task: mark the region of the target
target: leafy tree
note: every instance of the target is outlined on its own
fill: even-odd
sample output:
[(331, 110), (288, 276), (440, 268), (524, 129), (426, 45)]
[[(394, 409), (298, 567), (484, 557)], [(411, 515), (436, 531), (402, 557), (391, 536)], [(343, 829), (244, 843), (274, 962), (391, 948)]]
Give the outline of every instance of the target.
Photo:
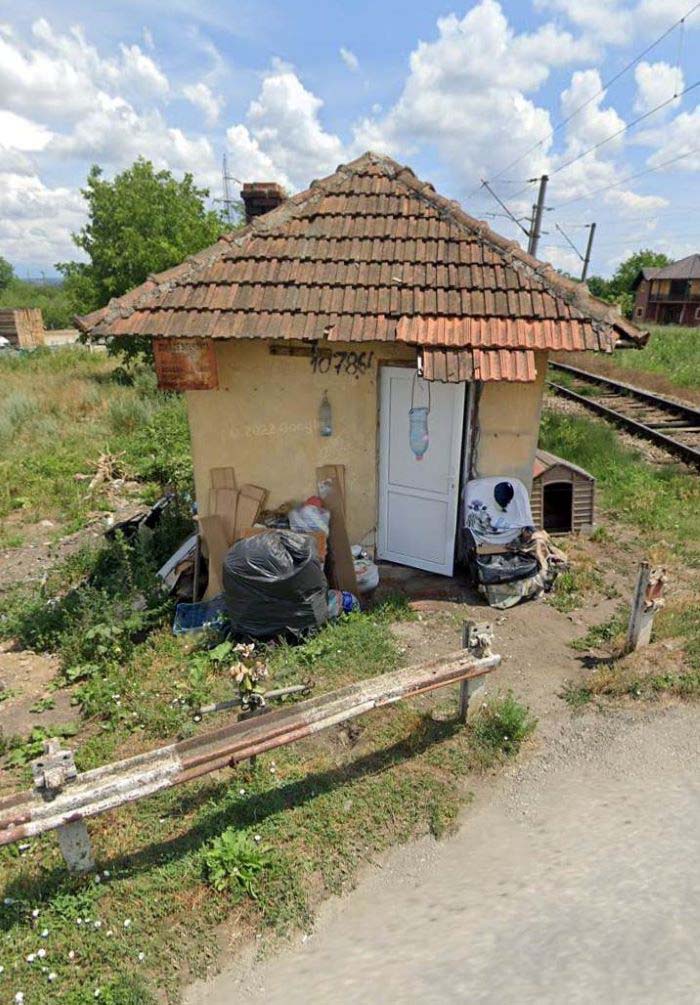
[(44, 323), (48, 329), (57, 329), (68, 328), (72, 326), (72, 317), (74, 312), (71, 308), (63, 284), (41, 283), (28, 282), (15, 277), (4, 290), (0, 289), (0, 308), (12, 308), (33, 307), (41, 309)]
[(648, 249), (641, 249), (633, 254), (620, 264), (613, 275), (609, 285), (611, 295), (616, 300), (626, 293), (631, 294), (633, 290), (633, 283), (640, 270), (645, 267), (660, 267), (670, 264), (671, 260), (665, 254)]
[(659, 267), (670, 264), (671, 260), (664, 254), (650, 249), (641, 249), (630, 256), (619, 265), (612, 277), (608, 280), (598, 276), (591, 276), (587, 281), (588, 287), (593, 295), (609, 302), (618, 304), (626, 316), (631, 317), (634, 301), (634, 295), (633, 284), (640, 270), (645, 267)]
[[(196, 186), (190, 173), (179, 181), (167, 170), (156, 171), (150, 161), (141, 158), (112, 180), (106, 180), (98, 166), (92, 166), (82, 193), (88, 204), (88, 222), (72, 240), (87, 256), (88, 262), (58, 263), (57, 268), (64, 275), (66, 290), (76, 313), (86, 313), (103, 306), (113, 297), (117, 297), (143, 282), (150, 273), (163, 271), (182, 261), (189, 255), (215, 242), (227, 228), (220, 214), (206, 207), (207, 190)], [(143, 346), (143, 340), (137, 344), (119, 343), (130, 355)]]
[(598, 276), (590, 276), (587, 280), (588, 287), (592, 295), (598, 298), (605, 300), (610, 299), (610, 281)]
[(4, 258), (0, 255), (0, 291), (4, 290), (8, 287), (14, 276), (14, 271), (12, 265)]

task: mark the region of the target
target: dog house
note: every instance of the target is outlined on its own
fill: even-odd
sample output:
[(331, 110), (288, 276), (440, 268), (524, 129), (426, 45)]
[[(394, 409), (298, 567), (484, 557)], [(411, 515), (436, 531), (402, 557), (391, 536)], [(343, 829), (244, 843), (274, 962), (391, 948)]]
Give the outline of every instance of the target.
[(560, 534), (579, 531), (584, 527), (594, 525), (595, 478), (583, 469), (563, 459), (538, 448), (535, 457), (531, 498), (532, 517), (535, 525), (551, 534)]

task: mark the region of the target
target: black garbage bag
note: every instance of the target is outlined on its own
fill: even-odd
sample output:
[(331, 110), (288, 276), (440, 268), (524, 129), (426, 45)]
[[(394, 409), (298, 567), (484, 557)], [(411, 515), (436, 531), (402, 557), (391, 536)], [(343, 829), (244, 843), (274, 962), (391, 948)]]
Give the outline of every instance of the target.
[(518, 553), (511, 553), (477, 557), (478, 580), (483, 585), (513, 582), (531, 577), (537, 574), (539, 566), (535, 557)]
[(224, 593), (234, 635), (255, 639), (266, 640), (281, 636), (290, 639), (300, 638), (322, 625), (328, 619), (327, 580), (308, 536), (285, 530), (271, 530), (237, 542), (227, 554), (223, 568)]

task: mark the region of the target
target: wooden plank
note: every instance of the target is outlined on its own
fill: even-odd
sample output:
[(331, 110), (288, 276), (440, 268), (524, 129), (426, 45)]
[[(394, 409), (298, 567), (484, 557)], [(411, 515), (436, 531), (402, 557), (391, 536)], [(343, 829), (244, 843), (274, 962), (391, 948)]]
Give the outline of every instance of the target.
[(240, 492), (247, 496), (258, 500), (261, 510), (265, 503), (269, 494), (266, 488), (247, 483), (240, 487)]
[(319, 483), (330, 480), (335, 480), (340, 492), (340, 497), (345, 512), (347, 506), (346, 497), (345, 465), (323, 465), (316, 469), (317, 482)]
[(238, 491), (226, 488), (210, 489), (209, 506), (209, 514), (218, 516), (222, 519), (226, 538), (229, 544), (234, 543), (239, 495)]
[(210, 486), (214, 489), (227, 489), (236, 490), (238, 487), (236, 481), (234, 468), (230, 467), (219, 467), (210, 469)]
[(230, 546), (227, 539), (223, 519), (217, 515), (212, 515), (198, 518), (206, 550), (209, 572), (208, 584), (203, 599), (207, 600), (222, 592), (223, 586), (222, 574), (223, 570), (223, 563)]
[(236, 514), (234, 539), (240, 538), (245, 530), (253, 526), (257, 519), (261, 506), (260, 499), (256, 497), (247, 495), (242, 491), (238, 493), (238, 504)]
[[(355, 596), (359, 594), (353, 558), (345, 520), (345, 514), (342, 494), (338, 484), (338, 479), (335, 474), (331, 477), (319, 477), (318, 481), (326, 481), (330, 483), (330, 489), (324, 497), (324, 504), (331, 514), (328, 542), (327, 572), (330, 584), (333, 588), (352, 592)], [(321, 472), (326, 472), (328, 466), (317, 469), (317, 478)]]

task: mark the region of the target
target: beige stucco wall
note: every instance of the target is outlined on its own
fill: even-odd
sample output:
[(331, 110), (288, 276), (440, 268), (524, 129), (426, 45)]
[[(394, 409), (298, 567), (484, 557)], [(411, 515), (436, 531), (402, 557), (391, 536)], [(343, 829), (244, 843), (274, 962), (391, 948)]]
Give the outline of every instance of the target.
[(532, 471), (538, 436), (541, 409), (547, 362), (547, 352), (536, 353), (537, 380), (532, 383), (516, 383), (496, 382), (484, 384), (479, 398), (473, 458), (472, 477), (484, 477), (509, 474), (522, 480), (529, 492), (532, 481)]
[[(208, 511), (209, 472), (212, 467), (233, 466), (239, 485), (248, 482), (266, 487), (270, 493), (268, 506), (274, 507), (289, 500), (301, 501), (315, 491), (315, 468), (325, 463), (346, 465), (347, 519), (351, 542), (373, 546), (377, 519), (378, 417), (378, 362), (414, 361), (416, 353), (408, 347), (382, 343), (332, 347), (375, 354), (369, 371), (357, 377), (344, 373), (314, 373), (309, 356), (270, 355), (269, 343), (250, 340), (223, 342), (216, 346), (220, 388), (215, 391), (187, 391), (197, 499), (200, 513)], [(547, 354), (538, 354), (536, 384), (485, 384), (479, 400), (474, 453), (475, 475), (511, 474), (520, 478), (530, 487)], [(327, 389), (333, 416), (333, 436), (326, 438), (319, 436), (317, 421), (323, 391)]]
[[(201, 514), (207, 512), (210, 468), (221, 466), (233, 466), (239, 485), (247, 482), (266, 487), (270, 493), (268, 505), (273, 508), (288, 500), (301, 501), (315, 492), (315, 467), (325, 464), (344, 464), (346, 471), (347, 521), (351, 542), (373, 545), (377, 503), (378, 361), (414, 360), (415, 352), (408, 347), (371, 343), (349, 346), (337, 344), (332, 349), (374, 353), (372, 364), (365, 374), (314, 373), (309, 356), (271, 356), (268, 342), (242, 340), (222, 343), (216, 346), (220, 388), (215, 391), (192, 391), (187, 393), (197, 500)], [(319, 436), (317, 418), (324, 389), (332, 406), (333, 436)]]

